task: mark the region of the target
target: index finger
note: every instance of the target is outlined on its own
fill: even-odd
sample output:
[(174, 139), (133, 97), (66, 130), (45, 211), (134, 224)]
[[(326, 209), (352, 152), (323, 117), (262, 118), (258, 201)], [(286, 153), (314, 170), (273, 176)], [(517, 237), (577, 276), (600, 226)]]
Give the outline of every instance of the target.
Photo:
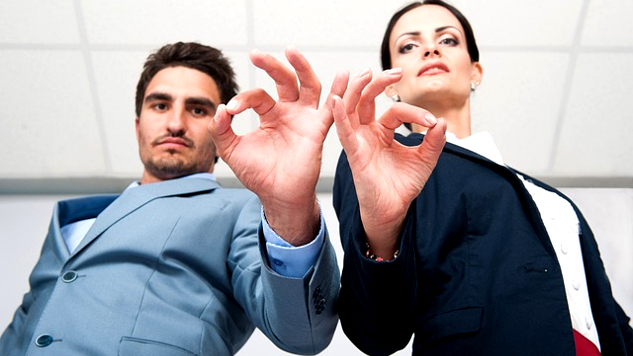
[[(374, 76), (373, 80), (364, 88), (357, 106), (357, 111), (362, 121), (366, 121), (373, 118), (375, 113), (375, 100), (378, 95), (381, 95), (388, 86), (400, 80), (402, 76), (402, 70), (399, 68), (394, 68), (392, 69), (386, 70)], [(367, 122), (361, 122), (366, 124)]]
[(286, 49), (286, 57), (295, 70), (300, 83), (299, 94), (299, 101), (305, 104), (313, 106), (314, 108), (318, 107), (322, 88), (321, 84), (312, 67), (305, 57), (299, 52), (297, 48), (288, 46)]
[(276, 58), (269, 54), (254, 49), (250, 54), (251, 62), (257, 67), (263, 70), (275, 81), (276, 87), (280, 101), (296, 101), (299, 97), (297, 78), (294, 72)]

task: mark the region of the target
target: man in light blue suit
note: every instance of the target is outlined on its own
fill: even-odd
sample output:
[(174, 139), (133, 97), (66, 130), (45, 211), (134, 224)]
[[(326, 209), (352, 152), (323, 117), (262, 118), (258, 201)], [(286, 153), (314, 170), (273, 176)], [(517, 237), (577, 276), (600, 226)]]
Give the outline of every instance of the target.
[[(314, 191), (320, 170), (322, 145), (333, 118), (328, 105), (318, 108), (321, 85), (304, 57), (295, 48), (285, 51), (294, 71), (269, 55), (255, 51), (250, 56), (256, 66), (268, 72), (277, 85), (279, 97), (277, 102), (262, 90), (251, 90), (235, 96), (237, 89), (232, 68), (220, 51), (197, 43), (178, 43), (164, 46), (148, 58), (136, 90), (136, 129), (140, 155), (144, 168), (141, 180), (130, 185), (120, 196), (97, 196), (60, 201), (56, 206), (40, 258), (30, 277), (30, 289), (0, 341), (0, 355), (235, 355), (257, 326), (277, 346), (292, 353), (317, 354), (329, 344), (338, 320), (333, 306), (339, 292), (339, 270)], [(222, 157), (248, 189), (222, 189), (212, 174), (217, 155)], [(260, 116), (260, 129), (237, 137), (230, 127), (231, 116), (252, 107)], [(341, 75), (335, 79), (330, 96), (343, 94), (348, 79)]]

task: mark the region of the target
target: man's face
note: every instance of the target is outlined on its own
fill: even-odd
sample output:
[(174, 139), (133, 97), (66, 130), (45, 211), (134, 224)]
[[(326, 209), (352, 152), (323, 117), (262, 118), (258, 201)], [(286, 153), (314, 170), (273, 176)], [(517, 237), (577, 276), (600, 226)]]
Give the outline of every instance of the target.
[(215, 81), (205, 73), (186, 67), (168, 67), (158, 72), (149, 83), (145, 92), (140, 117), (136, 118), (136, 131), (141, 161), (145, 167), (141, 183), (144, 184), (171, 179), (195, 173), (212, 172), (215, 158), (215, 147), (207, 128), (209, 120), (213, 118), (216, 109), (220, 102), (220, 95)]

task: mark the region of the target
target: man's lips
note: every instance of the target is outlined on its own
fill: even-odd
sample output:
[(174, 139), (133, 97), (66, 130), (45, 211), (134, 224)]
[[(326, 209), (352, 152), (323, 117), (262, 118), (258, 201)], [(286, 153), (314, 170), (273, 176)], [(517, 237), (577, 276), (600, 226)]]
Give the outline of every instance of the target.
[(437, 63), (431, 63), (426, 65), (422, 67), (418, 73), (418, 76), (428, 75), (432, 75), (449, 72), (449, 71), (448, 67), (444, 64), (440, 62), (435, 62)]
[(193, 146), (193, 143), (189, 139), (177, 137), (167, 137), (165, 138), (160, 138), (154, 141), (154, 146), (162, 145), (170, 147), (189, 147)]

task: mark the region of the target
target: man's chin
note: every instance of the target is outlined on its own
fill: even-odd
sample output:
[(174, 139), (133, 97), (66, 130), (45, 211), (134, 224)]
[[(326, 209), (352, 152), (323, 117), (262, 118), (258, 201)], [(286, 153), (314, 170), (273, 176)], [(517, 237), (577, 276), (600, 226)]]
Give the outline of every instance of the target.
[(195, 173), (197, 173), (196, 167), (190, 167), (185, 165), (181, 162), (169, 162), (169, 164), (166, 162), (162, 162), (159, 164), (147, 164), (145, 167), (152, 175), (162, 180), (165, 180), (177, 178)]

